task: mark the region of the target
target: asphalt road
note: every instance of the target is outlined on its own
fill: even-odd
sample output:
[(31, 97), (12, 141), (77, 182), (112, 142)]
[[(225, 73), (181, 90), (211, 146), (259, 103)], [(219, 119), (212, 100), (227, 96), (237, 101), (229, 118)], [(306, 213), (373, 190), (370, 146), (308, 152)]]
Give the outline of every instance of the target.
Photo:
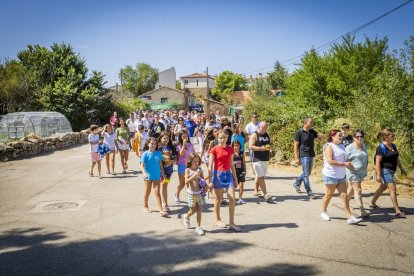
[[(236, 206), (236, 223), (242, 227), (242, 233), (235, 233), (215, 227), (212, 200), (208, 200), (201, 222), (207, 234), (199, 238), (193, 229), (188, 230), (180, 223), (179, 214), (185, 211), (185, 204), (177, 205), (172, 203), (173, 192), (178, 183), (176, 171), (169, 186), (170, 205), (172, 209), (170, 218), (161, 218), (157, 212), (146, 214), (142, 210), (144, 188), (142, 175), (138, 173), (137, 157), (132, 156), (129, 165), (131, 169), (126, 173), (101, 179), (88, 177), (89, 162), (88, 146), (86, 145), (28, 159), (8, 162), (0, 164), (0, 275), (126, 275), (149, 274), (239, 274), (346, 275), (412, 275), (414, 271), (414, 201), (400, 198), (400, 204), (408, 215), (406, 219), (394, 219), (389, 196), (384, 196), (377, 202), (383, 208), (374, 210), (372, 217), (358, 226), (348, 226), (337, 197), (333, 198), (328, 212), (333, 219), (328, 223), (319, 218), (324, 185), (313, 183), (313, 189), (318, 195), (317, 199), (309, 200), (305, 194), (297, 194), (291, 186), (295, 173), (271, 168), (267, 184), (270, 194), (277, 196), (271, 204), (252, 196), (253, 181), (246, 181), (246, 205)], [(228, 223), (228, 207), (222, 207), (223, 220)], [(152, 210), (157, 210), (153, 195), (150, 200)], [(372, 195), (366, 193), (363, 201), (367, 204)], [(116, 171), (120, 172), (120, 163), (117, 155)], [(183, 190), (182, 198), (186, 198)]]

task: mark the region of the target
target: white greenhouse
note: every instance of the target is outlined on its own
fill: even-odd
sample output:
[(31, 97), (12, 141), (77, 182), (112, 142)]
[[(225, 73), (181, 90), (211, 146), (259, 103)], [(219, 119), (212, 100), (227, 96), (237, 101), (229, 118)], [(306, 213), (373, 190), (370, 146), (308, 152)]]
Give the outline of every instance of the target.
[(72, 132), (72, 128), (70, 123), (64, 115), (58, 112), (18, 112), (14, 113), (9, 113), (0, 118), (0, 140), (16, 139), (24, 137), (32, 133), (39, 137), (47, 137), (55, 133), (61, 133)]

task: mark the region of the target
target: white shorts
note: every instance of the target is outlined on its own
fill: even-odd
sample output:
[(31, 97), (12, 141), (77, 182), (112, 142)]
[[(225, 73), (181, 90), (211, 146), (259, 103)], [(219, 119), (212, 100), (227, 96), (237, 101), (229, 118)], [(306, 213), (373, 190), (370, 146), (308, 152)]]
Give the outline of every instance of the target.
[(253, 162), (253, 167), (256, 173), (256, 176), (259, 177), (264, 177), (266, 176), (268, 167), (269, 161), (255, 161), (257, 162)]
[(118, 143), (118, 149), (121, 150), (129, 150), (129, 145), (127, 144)]

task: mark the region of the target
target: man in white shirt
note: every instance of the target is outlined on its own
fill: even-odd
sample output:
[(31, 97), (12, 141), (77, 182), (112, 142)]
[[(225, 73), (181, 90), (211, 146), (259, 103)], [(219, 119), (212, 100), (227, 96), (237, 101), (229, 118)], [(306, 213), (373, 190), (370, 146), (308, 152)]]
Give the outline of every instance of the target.
[[(255, 111), (252, 115), (252, 118), (250, 123), (246, 125), (245, 129), (246, 139), (248, 141), (249, 141), (252, 134), (257, 132), (257, 131), (259, 127), (258, 115)], [(254, 160), (253, 152), (250, 148), (249, 151), (250, 157), (250, 161), (253, 173), (255, 176), (255, 184), (254, 195), (259, 195), (259, 183), (257, 178), (255, 174), (255, 170), (253, 168), (253, 158)]]

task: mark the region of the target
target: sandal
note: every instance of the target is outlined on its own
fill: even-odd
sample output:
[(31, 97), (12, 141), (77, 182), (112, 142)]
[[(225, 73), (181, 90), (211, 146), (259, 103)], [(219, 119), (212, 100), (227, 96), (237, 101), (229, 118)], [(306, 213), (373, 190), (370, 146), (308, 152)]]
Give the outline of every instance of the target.
[(395, 217), (400, 218), (406, 218), (405, 213), (401, 212), (400, 213), (396, 213), (395, 216)]
[(259, 198), (263, 198), (263, 196), (259, 191), (258, 193), (254, 193), (253, 195), (259, 197)]
[(168, 212), (162, 211), (160, 211), (160, 216), (163, 217), (168, 217), (169, 216)]
[(239, 226), (233, 225), (231, 227), (230, 225), (228, 229), (231, 231), (237, 232), (241, 232), (241, 228)]
[(379, 206), (375, 204), (373, 206), (372, 204), (368, 206), (371, 207), (369, 208), (375, 209), (379, 208)]
[(221, 221), (217, 221), (219, 222), (216, 222), (216, 225), (221, 228), (227, 228), (227, 225)]
[(146, 213), (151, 213), (152, 212), (149, 208), (145, 208), (142, 210)]

